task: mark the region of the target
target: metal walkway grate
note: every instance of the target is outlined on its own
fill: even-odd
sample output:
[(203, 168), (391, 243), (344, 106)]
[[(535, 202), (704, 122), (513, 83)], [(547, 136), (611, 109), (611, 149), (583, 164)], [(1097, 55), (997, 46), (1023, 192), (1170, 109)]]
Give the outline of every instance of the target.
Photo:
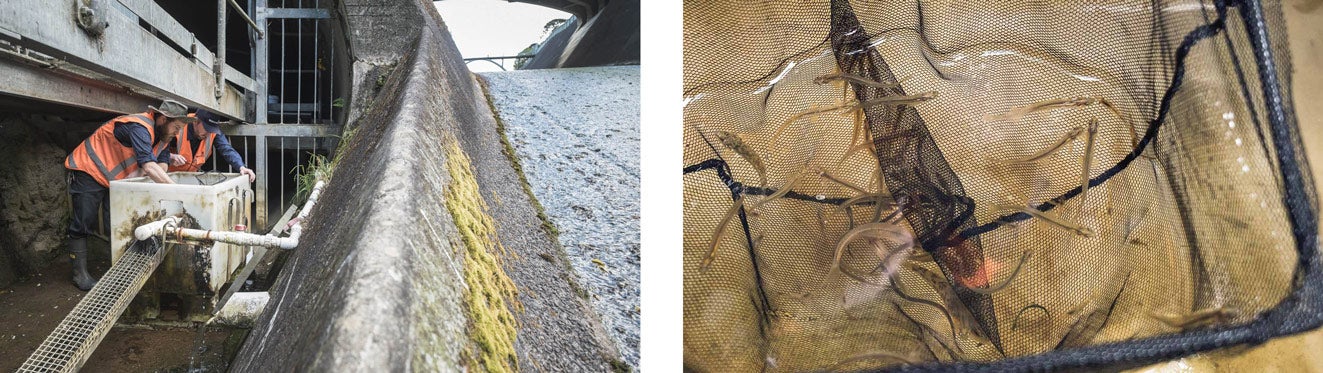
[(17, 372), (74, 372), (79, 369), (134, 298), (166, 254), (158, 240), (133, 242), (127, 251), (82, 299), (20, 368)]

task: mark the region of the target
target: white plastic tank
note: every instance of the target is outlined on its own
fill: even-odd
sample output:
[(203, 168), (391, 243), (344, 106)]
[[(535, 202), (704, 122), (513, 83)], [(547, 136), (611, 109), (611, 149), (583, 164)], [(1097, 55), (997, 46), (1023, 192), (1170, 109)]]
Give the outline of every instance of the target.
[[(253, 194), (246, 176), (239, 174), (223, 173), (171, 172), (167, 173), (177, 184), (159, 184), (146, 177), (130, 178), (111, 182), (110, 191), (111, 254), (114, 261), (119, 260), (133, 239), (133, 229), (140, 225), (168, 216), (184, 216), (196, 221), (198, 229), (225, 231), (247, 230), (249, 224), (250, 210)], [(193, 310), (180, 310), (180, 316), (204, 311), (210, 307), (210, 302), (195, 302), (198, 298), (214, 302), (215, 296), (243, 263), (246, 255), (246, 248), (224, 243), (205, 245), (167, 245), (170, 251), (142, 292), (148, 294), (172, 294), (191, 303), (182, 307)], [(155, 317), (155, 312), (147, 311), (148, 317)], [(166, 243), (175, 241), (167, 237)]]

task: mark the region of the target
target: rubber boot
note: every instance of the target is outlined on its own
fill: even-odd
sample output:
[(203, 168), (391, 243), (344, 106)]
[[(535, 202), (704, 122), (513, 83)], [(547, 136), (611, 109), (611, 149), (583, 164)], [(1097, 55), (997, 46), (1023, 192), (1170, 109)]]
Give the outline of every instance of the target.
[(87, 256), (88, 258), (86, 238), (72, 239), (69, 243), (69, 250), (71, 254), (71, 260), (73, 276), (73, 281), (80, 290), (84, 291), (88, 291), (96, 284), (97, 280), (90, 275), (87, 269)]

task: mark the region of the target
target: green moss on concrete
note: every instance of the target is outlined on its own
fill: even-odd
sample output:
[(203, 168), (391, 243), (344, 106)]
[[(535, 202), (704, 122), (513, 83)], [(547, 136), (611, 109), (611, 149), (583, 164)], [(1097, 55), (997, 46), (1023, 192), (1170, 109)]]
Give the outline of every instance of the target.
[(629, 365), (620, 359), (612, 358), (609, 362), (614, 372), (619, 373), (629, 373), (634, 372)]
[(453, 138), (445, 142), (446, 164), (451, 180), (444, 192), (447, 206), (465, 246), (464, 275), (467, 286), (464, 298), (469, 314), (470, 329), (469, 334), (477, 350), (469, 356), (473, 368), (489, 372), (518, 372), (518, 362), (514, 347), (517, 331), (517, 322), (512, 312), (522, 308), (517, 301), (517, 291), (514, 283), (503, 270), (501, 256), (509, 254), (496, 238), (494, 221), (487, 213), (487, 205), (482, 197), (469, 159)]
[(374, 92), (380, 91), (384, 87), (388, 81), (392, 72), (394, 71), (398, 64), (398, 62), (391, 62), (390, 64), (379, 67), (378, 74), (374, 86)]
[(232, 362), (241, 349), (249, 334), (252, 329), (238, 329), (230, 332), (224, 344), (223, 356), (225, 362)]
[(545, 210), (531, 190), (531, 186), (524, 173), (519, 159), (507, 137), (503, 121), (491, 97), (487, 81), (479, 75), (473, 74), (479, 84), (487, 104), (494, 117), (499, 140), (502, 145), (502, 152), (511, 163), (521, 182), (522, 187), (529, 197), (538, 217), (542, 223), (540, 227), (558, 242), (559, 231), (546, 214)]

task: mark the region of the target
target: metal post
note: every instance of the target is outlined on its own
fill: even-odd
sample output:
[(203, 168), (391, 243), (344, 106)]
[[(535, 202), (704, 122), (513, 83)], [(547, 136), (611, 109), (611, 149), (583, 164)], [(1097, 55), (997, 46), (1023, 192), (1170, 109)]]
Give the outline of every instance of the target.
[[(336, 60), (335, 47), (337, 43), (336, 34), (337, 27), (332, 24), (329, 31), (331, 37), (328, 41), (330, 50), (329, 57), (329, 63), (327, 66), (327, 70), (330, 75), (328, 91), (328, 97), (331, 101), (329, 107), (328, 122), (333, 123), (338, 119), (335, 115), (336, 111), (334, 107), (334, 101), (337, 96), (335, 89), (335, 81), (337, 78), (335, 67)], [(348, 106), (343, 99), (342, 106)]]
[[(267, 203), (269, 170), (267, 166), (268, 149), (267, 144), (267, 138), (263, 135), (258, 134), (254, 136), (256, 143), (254, 170), (257, 177), (257, 189), (255, 193), (256, 199), (256, 226), (262, 229), (258, 231), (264, 231), (267, 229), (268, 209)], [(265, 0), (258, 0), (260, 6), (265, 4)]]
[(313, 53), (314, 58), (313, 69), (313, 100), (314, 104), (312, 112), (312, 122), (317, 124), (321, 111), (319, 89), (319, 79), (320, 77), (319, 70), (321, 62), (321, 52), (319, 49), (319, 42), (320, 36), (319, 31), (321, 20), (314, 20), (313, 45), (314, 46)]
[[(305, 165), (301, 158), (302, 152), (302, 141), (303, 137), (296, 137), (296, 165), (301, 166)], [(306, 169), (301, 168), (300, 171), (306, 171)], [(296, 191), (297, 189), (297, 179), (296, 181)]]
[(286, 163), (285, 161), (286, 145), (286, 137), (279, 137), (280, 141), (279, 152), (280, 150), (280, 162), (278, 168), (281, 172), (279, 186), (280, 193), (278, 209), (282, 209), (286, 207), (284, 194), (285, 188), (284, 182), (286, 175), (285, 167)]
[(287, 47), (288, 31), (286, 19), (280, 18), (281, 25), (280, 48), (280, 71), (278, 75), (280, 76), (280, 92), (278, 100), (279, 109), (278, 112), (278, 123), (285, 124), (286, 97), (285, 93), (286, 89), (286, 77), (288, 72), (287, 65)]
[[(297, 57), (295, 66), (297, 72), (295, 76), (296, 88), (296, 113), (295, 122), (302, 125), (302, 92), (303, 74), (304, 72), (302, 68), (305, 62), (302, 58), (302, 54), (303, 40), (305, 35), (302, 27), (304, 19), (298, 19), (296, 22), (297, 31), (295, 33), (297, 40), (296, 46), (298, 50), (296, 54)], [(302, 7), (302, 0), (299, 0), (299, 6)]]
[[(255, 114), (254, 123), (259, 124), (266, 124), (270, 121), (268, 117), (269, 75), (269, 38), (259, 38), (256, 43), (254, 54), (253, 71), (254, 87), (257, 97), (255, 104)], [(264, 31), (267, 27), (267, 0), (256, 0), (255, 10), (256, 22)], [(257, 169), (259, 173), (264, 173), (265, 169)], [(263, 218), (265, 222), (265, 215), (259, 214)], [(264, 205), (258, 204), (264, 210)]]
[[(219, 170), (219, 161), (220, 155), (216, 153), (215, 146), (214, 142), (209, 145), (208, 153), (213, 163), (213, 170)], [(233, 172), (232, 170), (227, 172)]]
[(226, 21), (227, 5), (226, 0), (217, 0), (217, 14), (218, 18), (217, 29), (218, 33), (217, 40), (217, 51), (214, 63), (215, 87), (214, 95), (218, 101), (222, 96), (224, 84), (224, 68), (226, 65)]

